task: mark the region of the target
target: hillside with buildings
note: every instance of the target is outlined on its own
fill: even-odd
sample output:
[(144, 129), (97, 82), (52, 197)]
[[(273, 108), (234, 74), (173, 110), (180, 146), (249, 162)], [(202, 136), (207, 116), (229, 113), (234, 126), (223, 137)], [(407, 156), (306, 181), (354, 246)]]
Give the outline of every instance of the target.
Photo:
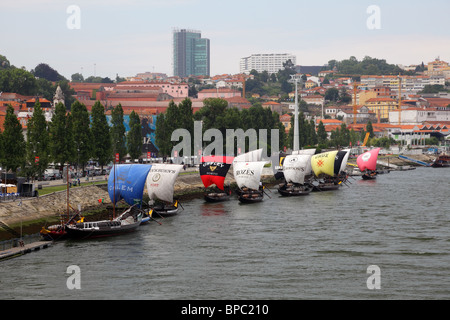
[[(389, 137), (408, 145), (423, 144), (425, 140), (434, 137), (441, 141), (449, 136), (450, 116), (450, 94), (446, 89), (450, 76), (450, 67), (447, 62), (437, 59), (426, 64), (405, 67), (401, 66), (389, 67), (389, 72), (403, 70), (401, 75), (345, 74), (340, 73), (338, 63), (330, 63), (320, 69), (316, 68), (317, 74), (301, 73), (302, 81), (298, 89), (300, 108), (307, 121), (311, 120), (318, 125), (322, 121), (329, 136), (337, 128), (344, 124), (350, 129), (357, 131), (365, 130), (365, 125), (370, 121), (377, 137)], [(90, 111), (97, 100), (105, 107), (107, 115), (118, 103), (122, 106), (125, 116), (133, 111), (150, 122), (155, 122), (157, 115), (165, 112), (171, 101), (178, 103), (187, 98), (191, 100), (194, 113), (203, 107), (203, 101), (208, 98), (220, 98), (226, 100), (229, 108), (248, 109), (252, 106), (261, 106), (279, 114), (287, 133), (291, 127), (291, 119), (296, 92), (294, 84), (290, 80), (291, 75), (297, 75), (302, 66), (295, 65), (295, 55), (255, 55), (241, 60), (242, 73), (237, 74), (174, 76), (168, 76), (161, 73), (145, 72), (117, 81), (94, 82), (79, 81), (70, 81), (65, 92), (69, 92), (72, 99), (81, 102)], [(53, 109), (56, 101), (65, 95), (60, 90), (47, 95), (33, 94), (25, 95), (21, 92), (7, 92), (4, 79), (0, 93), (0, 128), (3, 127), (6, 108), (9, 104), (13, 107), (25, 131), (28, 119), (32, 116), (34, 103), (38, 98), (46, 115), (47, 121), (51, 121)], [(249, 70), (249, 66), (260, 66), (259, 70)], [(202, 41), (197, 34), (195, 41)], [(285, 58), (290, 58), (285, 62), (281, 62)], [(58, 82), (51, 82), (55, 87)]]

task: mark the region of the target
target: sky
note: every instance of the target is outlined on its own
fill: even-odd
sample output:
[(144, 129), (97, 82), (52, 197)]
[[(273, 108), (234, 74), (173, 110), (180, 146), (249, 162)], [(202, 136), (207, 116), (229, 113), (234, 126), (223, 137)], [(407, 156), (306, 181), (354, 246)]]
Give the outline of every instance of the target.
[(260, 53), (289, 53), (296, 56), (297, 64), (305, 66), (324, 65), (331, 59), (342, 60), (354, 56), (360, 61), (366, 56), (385, 60), (389, 63), (406, 65), (427, 63), (437, 58), (450, 62), (450, 0), (419, 1), (415, 0), (339, 0), (306, 1), (302, 0), (229, 0), (225, 1), (209, 0), (2, 0), (0, 6), (0, 55), (6, 56), (12, 65), (30, 70), (45, 62), (69, 80), (74, 73), (81, 73), (86, 78), (93, 75), (115, 79), (116, 75), (127, 77), (143, 72), (160, 72), (173, 76), (172, 49), (174, 28), (200, 30), (203, 38), (210, 38), (211, 54), (211, 75), (239, 73), (239, 63), (241, 58)]

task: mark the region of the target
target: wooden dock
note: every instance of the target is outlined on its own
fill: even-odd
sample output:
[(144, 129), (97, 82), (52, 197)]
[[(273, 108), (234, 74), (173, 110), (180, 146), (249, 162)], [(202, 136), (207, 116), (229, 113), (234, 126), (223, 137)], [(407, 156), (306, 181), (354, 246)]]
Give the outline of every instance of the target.
[(0, 252), (0, 261), (16, 257), (28, 253), (35, 251), (39, 251), (38, 250), (47, 248), (53, 244), (53, 242), (51, 241), (37, 241), (39, 242), (35, 242), (28, 244), (24, 244), (23, 246), (13, 247), (9, 249), (1, 251)]

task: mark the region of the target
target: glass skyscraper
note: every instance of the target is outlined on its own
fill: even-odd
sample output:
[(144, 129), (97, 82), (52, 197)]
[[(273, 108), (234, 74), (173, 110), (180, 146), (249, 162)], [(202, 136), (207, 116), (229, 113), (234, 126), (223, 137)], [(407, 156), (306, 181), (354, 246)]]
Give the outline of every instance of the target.
[(181, 29), (176, 29), (173, 33), (173, 58), (174, 76), (187, 77), (191, 75), (201, 75), (210, 76), (210, 39), (201, 38), (200, 31)]

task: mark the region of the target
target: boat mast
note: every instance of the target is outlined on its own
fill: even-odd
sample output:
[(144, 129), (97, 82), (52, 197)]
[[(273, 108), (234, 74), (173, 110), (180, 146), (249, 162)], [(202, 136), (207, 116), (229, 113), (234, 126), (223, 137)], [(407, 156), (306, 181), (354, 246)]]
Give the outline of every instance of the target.
[(66, 176), (67, 192), (67, 219), (69, 219), (70, 215), (70, 211), (69, 206), (70, 208), (69, 201), (69, 163), (67, 163), (66, 172)]
[(113, 182), (113, 219), (115, 219), (115, 189), (116, 191), (115, 186), (115, 167), (117, 155), (117, 153), (114, 158), (113, 169), (113, 179), (114, 177)]

